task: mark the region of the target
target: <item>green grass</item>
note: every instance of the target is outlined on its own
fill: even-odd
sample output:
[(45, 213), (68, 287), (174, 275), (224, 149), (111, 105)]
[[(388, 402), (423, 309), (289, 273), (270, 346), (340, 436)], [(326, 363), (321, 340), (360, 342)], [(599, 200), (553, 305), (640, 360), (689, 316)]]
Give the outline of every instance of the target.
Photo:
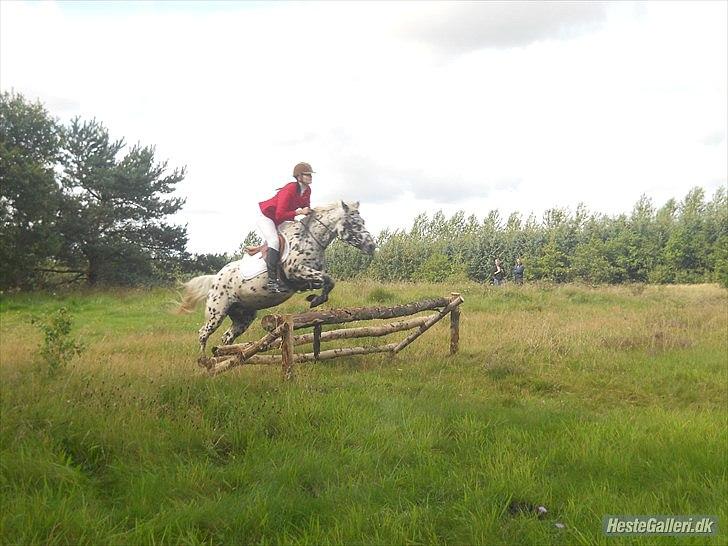
[[(459, 291), (463, 293), (460, 352), (449, 358), (448, 320), (441, 322), (397, 356), (355, 357), (298, 366), (294, 380), (283, 383), (279, 367), (244, 366), (210, 379), (196, 367), (196, 333), (202, 315), (169, 315), (170, 291), (104, 291), (53, 296), (38, 294), (5, 296), (0, 300), (1, 458), (0, 544), (727, 544), (728, 358), (726, 291), (713, 286), (624, 287), (435, 285), (338, 283), (328, 306), (391, 305)], [(718, 537), (607, 538), (601, 533), (602, 517), (607, 514), (711, 514), (719, 516)], [(61, 304), (69, 308), (75, 320), (74, 334), (89, 345), (85, 353), (63, 372), (49, 378), (36, 355), (43, 336), (28, 318), (53, 313)], [(547, 518), (508, 514), (512, 501), (547, 506)], [(285, 313), (305, 310), (303, 296), (297, 296), (278, 309)], [(258, 339), (264, 334), (257, 321), (242, 340)]]

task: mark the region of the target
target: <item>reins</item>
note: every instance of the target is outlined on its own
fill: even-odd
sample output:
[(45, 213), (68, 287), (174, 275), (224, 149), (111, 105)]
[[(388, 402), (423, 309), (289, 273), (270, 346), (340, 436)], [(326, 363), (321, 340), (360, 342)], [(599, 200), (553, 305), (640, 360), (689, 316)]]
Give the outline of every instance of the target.
[[(321, 243), (314, 234), (310, 228), (311, 218), (307, 218), (305, 222), (303, 222), (304, 228), (313, 239), (319, 246), (321, 249), (325, 249), (327, 247)], [(316, 215), (316, 212), (309, 215), (311, 217), (324, 227), (331, 235), (336, 233), (326, 224), (319, 219)]]

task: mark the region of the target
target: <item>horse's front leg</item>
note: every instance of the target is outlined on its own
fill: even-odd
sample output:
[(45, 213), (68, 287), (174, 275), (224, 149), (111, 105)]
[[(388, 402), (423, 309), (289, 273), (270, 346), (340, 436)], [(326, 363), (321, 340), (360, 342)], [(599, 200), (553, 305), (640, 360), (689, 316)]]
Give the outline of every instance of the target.
[(304, 284), (308, 284), (313, 287), (321, 287), (322, 291), (320, 295), (310, 295), (306, 298), (310, 303), (311, 308), (320, 305), (328, 300), (328, 294), (333, 290), (335, 283), (333, 279), (325, 272), (302, 266), (295, 273), (295, 280)]
[(306, 299), (310, 302), (310, 307), (312, 308), (317, 306), (327, 301), (329, 293), (334, 289), (335, 283), (333, 279), (326, 273), (322, 273), (322, 290), (321, 294), (317, 296), (313, 295), (309, 295)]

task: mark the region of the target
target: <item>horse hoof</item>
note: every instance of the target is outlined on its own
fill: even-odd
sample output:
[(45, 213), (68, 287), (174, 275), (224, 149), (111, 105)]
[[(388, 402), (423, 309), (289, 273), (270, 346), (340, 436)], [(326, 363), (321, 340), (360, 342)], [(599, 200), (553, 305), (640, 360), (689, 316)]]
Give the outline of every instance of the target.
[(312, 299), (308, 301), (310, 301), (310, 308), (311, 308), (315, 307), (324, 303), (328, 300), (328, 297), (316, 296)]
[(210, 368), (211, 364), (210, 360), (205, 356), (200, 356), (197, 361), (197, 364), (201, 367), (208, 369)]
[(315, 294), (311, 294), (306, 297), (306, 299), (308, 302), (312, 302), (317, 296)]

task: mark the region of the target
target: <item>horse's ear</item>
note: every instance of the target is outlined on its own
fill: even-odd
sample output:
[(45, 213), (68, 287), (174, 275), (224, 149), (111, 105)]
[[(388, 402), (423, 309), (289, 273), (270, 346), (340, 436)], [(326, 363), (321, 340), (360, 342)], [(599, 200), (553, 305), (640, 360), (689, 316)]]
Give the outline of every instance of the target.
[(349, 212), (349, 208), (346, 203), (342, 200), (341, 203), (343, 210), (348, 213)]
[(358, 210), (360, 205), (360, 202), (358, 201), (356, 201), (352, 203), (352, 208), (356, 210)]

